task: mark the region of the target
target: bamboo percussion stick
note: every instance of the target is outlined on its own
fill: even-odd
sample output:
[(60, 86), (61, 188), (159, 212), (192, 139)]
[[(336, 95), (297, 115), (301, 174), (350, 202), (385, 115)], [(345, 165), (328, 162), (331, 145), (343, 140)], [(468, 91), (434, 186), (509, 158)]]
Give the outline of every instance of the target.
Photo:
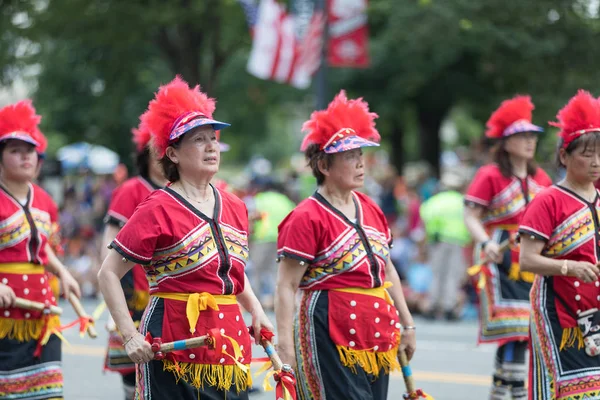
[(414, 380), (412, 376), (412, 371), (409, 365), (407, 357), (405, 351), (399, 351), (399, 359), (406, 388), (408, 394), (412, 394), (416, 391), (415, 386)]
[(283, 369), (283, 364), (280, 358), (275, 349), (274, 345), (268, 340), (262, 339), (260, 344), (264, 349), (267, 355), (272, 362), (274, 371), (279, 371)]
[[(44, 303), (38, 302), (33, 301), (17, 297), (14, 305), (18, 308), (30, 310), (40, 311), (44, 311), (46, 309), (46, 305)], [(60, 307), (52, 305), (49, 308), (50, 313), (54, 315), (61, 315), (63, 311)]]
[(207, 345), (211, 342), (206, 340), (210, 338), (209, 334), (204, 336), (164, 343), (161, 343), (159, 348), (156, 349), (157, 346), (153, 346), (153, 351), (168, 352), (190, 349)]
[[(501, 254), (508, 250), (510, 246), (510, 241), (511, 240), (507, 239), (505, 240), (499, 244), (499, 251)], [(489, 261), (486, 255), (477, 266), (478, 265), (488, 264), (487, 263), (491, 261), (490, 260)]]
[[(81, 303), (77, 297), (74, 293), (70, 293), (69, 297), (69, 301), (75, 311), (79, 317), (87, 318), (91, 318), (86, 312)], [(88, 335), (92, 338), (97, 338), (97, 332), (92, 322), (87, 325), (87, 331)]]

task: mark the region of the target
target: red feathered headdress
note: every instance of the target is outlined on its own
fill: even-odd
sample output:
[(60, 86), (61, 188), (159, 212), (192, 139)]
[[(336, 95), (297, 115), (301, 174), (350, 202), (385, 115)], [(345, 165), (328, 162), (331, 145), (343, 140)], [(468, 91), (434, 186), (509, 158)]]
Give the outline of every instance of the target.
[(36, 130), (35, 140), (38, 142), (38, 147), (37, 145), (36, 152), (40, 155), (45, 155), (48, 146), (48, 142), (45, 136), (40, 130)]
[(150, 131), (144, 123), (140, 122), (138, 127), (132, 129), (133, 141), (136, 146), (136, 150), (138, 153), (142, 153), (148, 144), (151, 138), (151, 134)]
[(341, 90), (325, 110), (312, 112), (310, 119), (303, 124), (302, 131), (308, 131), (301, 145), (301, 150), (305, 151), (310, 144), (318, 144), (320, 149), (328, 153), (335, 153), (355, 149), (360, 147), (377, 146), (381, 136), (376, 129), (374, 120), (379, 116), (375, 113), (369, 112), (368, 104), (361, 98), (348, 100), (345, 91)]
[(37, 115), (33, 106), (31, 100), (24, 100), (17, 103), (6, 106), (0, 110), (0, 140), (17, 139), (32, 144), (37, 147), (39, 144), (37, 137), (43, 135), (38, 131), (38, 126), (41, 120), (41, 116)]
[(543, 132), (543, 128), (532, 124), (532, 112), (535, 107), (531, 101), (530, 96), (526, 96), (520, 95), (508, 100), (503, 101), (498, 109), (490, 117), (486, 124), (486, 137), (496, 139), (509, 136), (517, 133), (526, 132)]
[(572, 97), (566, 105), (558, 112), (556, 117), (559, 122), (549, 122), (550, 125), (560, 128), (559, 136), (563, 139), (562, 147), (565, 148), (573, 141), (582, 135), (591, 132), (600, 131), (600, 102), (592, 96), (589, 92), (580, 89), (576, 95)]
[(219, 130), (230, 125), (211, 119), (215, 109), (215, 100), (200, 91), (199, 85), (192, 88), (178, 76), (172, 81), (166, 85), (160, 87), (154, 98), (150, 103), (148, 109), (142, 116), (142, 124), (146, 125), (152, 134), (152, 145), (155, 149), (159, 157), (163, 157), (168, 146), (178, 140), (183, 134), (196, 127), (204, 125), (212, 125), (215, 130)]

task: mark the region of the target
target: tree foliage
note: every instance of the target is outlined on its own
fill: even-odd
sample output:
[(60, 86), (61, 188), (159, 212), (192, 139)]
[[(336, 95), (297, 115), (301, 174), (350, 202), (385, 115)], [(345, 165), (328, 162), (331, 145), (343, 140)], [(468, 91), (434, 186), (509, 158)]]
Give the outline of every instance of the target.
[(596, 89), (599, 75), (593, 50), (598, 31), (598, 20), (581, 10), (581, 2), (550, 0), (542, 2), (529, 2), (513, 0), (489, 0), (482, 2), (459, 0), (450, 2), (437, 0), (403, 1), (401, 7), (395, 2), (383, 0), (372, 0), (370, 12), (373, 65), (368, 69), (347, 75), (343, 83), (366, 97), (380, 114), (398, 153), (402, 152), (400, 137), (404, 134), (405, 109), (413, 109), (419, 124), (418, 134), (421, 142), (420, 156), (436, 165), (439, 147), (438, 133), (440, 125), (453, 107), (461, 104), (483, 123), (502, 100), (518, 93), (530, 93), (537, 107), (534, 119), (543, 126), (578, 88)]
[[(314, 93), (252, 78), (245, 70), (251, 39), (243, 12), (236, 0), (129, 0), (0, 0), (0, 79), (6, 83), (31, 68), (40, 70), (34, 96), (37, 107), (44, 116), (43, 129), (51, 135), (61, 135), (64, 141), (88, 140), (111, 146), (124, 156), (132, 149), (128, 134), (158, 86), (179, 74), (218, 99), (217, 117), (232, 122), (232, 128), (223, 132), (223, 140), (233, 145), (230, 158), (243, 160), (258, 152), (277, 160), (291, 151), (283, 148), (299, 141), (286, 136), (298, 134), (298, 119), (307, 118), (314, 103)], [(406, 159), (405, 144), (415, 138), (420, 145), (420, 156), (436, 166), (440, 147), (438, 132), (442, 123), (457, 106), (482, 124), (502, 100), (517, 93), (530, 93), (537, 107), (533, 119), (543, 126), (579, 87), (596, 90), (600, 76), (594, 51), (599, 25), (597, 10), (592, 9), (593, 2), (577, 0), (522, 1), (518, 0), (454, 1), (430, 0), (369, 0), (371, 66), (363, 70), (329, 70), (329, 96), (345, 87), (351, 96), (363, 96), (380, 116), (378, 126), (393, 150), (392, 158), (399, 167)]]

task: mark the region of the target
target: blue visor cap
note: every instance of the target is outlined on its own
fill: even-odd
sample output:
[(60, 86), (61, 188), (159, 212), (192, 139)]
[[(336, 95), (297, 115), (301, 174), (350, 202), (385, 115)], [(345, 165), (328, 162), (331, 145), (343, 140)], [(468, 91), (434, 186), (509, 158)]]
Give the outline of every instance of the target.
[[(211, 125), (215, 131), (218, 131), (231, 126), (230, 124), (218, 121), (205, 117), (201, 115), (195, 118), (194, 114), (183, 118), (180, 122), (175, 124), (176, 128), (172, 130), (169, 136), (169, 142), (173, 142), (189, 131), (195, 128), (200, 126)], [(190, 120), (190, 117), (195, 119)], [(185, 123), (185, 120), (190, 121)]]
[(39, 144), (31, 135), (25, 132), (13, 132), (0, 138), (0, 142), (8, 140), (20, 140), (33, 145), (37, 147)]
[(358, 136), (348, 136), (336, 141), (329, 145), (324, 148), (324, 152), (328, 154), (332, 154), (351, 150), (364, 147), (377, 147), (381, 146), (376, 142), (370, 141)]

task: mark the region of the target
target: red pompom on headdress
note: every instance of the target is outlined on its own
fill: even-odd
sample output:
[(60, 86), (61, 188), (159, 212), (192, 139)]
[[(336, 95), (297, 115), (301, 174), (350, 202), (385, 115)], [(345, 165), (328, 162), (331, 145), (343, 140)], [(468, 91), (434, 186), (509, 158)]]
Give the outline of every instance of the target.
[(136, 147), (136, 151), (141, 154), (145, 150), (149, 143), (151, 138), (151, 134), (150, 131), (144, 123), (141, 121), (138, 127), (132, 129), (133, 141)]
[(525, 132), (542, 132), (542, 128), (532, 124), (532, 112), (535, 108), (529, 95), (519, 95), (511, 99), (503, 101), (499, 107), (490, 117), (486, 124), (487, 129), (485, 135), (489, 138), (497, 139), (509, 136), (516, 133)]
[(559, 136), (563, 139), (562, 147), (565, 148), (573, 141), (582, 135), (591, 132), (600, 131), (600, 101), (593, 97), (589, 92), (580, 89), (576, 95), (572, 97), (569, 101), (557, 114), (556, 118), (559, 122), (549, 122), (550, 125), (560, 128)]
[(0, 110), (0, 140), (4, 140), (12, 138), (25, 141), (38, 147), (39, 143), (36, 137), (43, 135), (38, 131), (38, 126), (41, 120), (41, 116), (37, 115), (31, 100), (27, 99), (4, 107)]
[(168, 146), (173, 142), (172, 138), (172, 131), (176, 128), (189, 120), (188, 118), (197, 118), (201, 117), (210, 119), (215, 110), (215, 100), (200, 91), (200, 86), (198, 85), (192, 88), (177, 75), (175, 79), (168, 84), (160, 87), (154, 98), (150, 103), (148, 109), (141, 117), (141, 124), (145, 124), (151, 133), (152, 137), (152, 145), (159, 157), (163, 157)]
[[(362, 98), (354, 99), (347, 99), (345, 90), (341, 90), (329, 105), (326, 110), (314, 111), (311, 115), (310, 119), (303, 124), (302, 131), (308, 131), (301, 145), (301, 151), (305, 151), (310, 144), (318, 144), (321, 150), (331, 153), (349, 150), (353, 148), (363, 147), (365, 142), (374, 145), (381, 140), (374, 121), (378, 117), (377, 113), (369, 112), (368, 104)], [(330, 147), (346, 138), (355, 138), (354, 143), (342, 144), (334, 149)]]

